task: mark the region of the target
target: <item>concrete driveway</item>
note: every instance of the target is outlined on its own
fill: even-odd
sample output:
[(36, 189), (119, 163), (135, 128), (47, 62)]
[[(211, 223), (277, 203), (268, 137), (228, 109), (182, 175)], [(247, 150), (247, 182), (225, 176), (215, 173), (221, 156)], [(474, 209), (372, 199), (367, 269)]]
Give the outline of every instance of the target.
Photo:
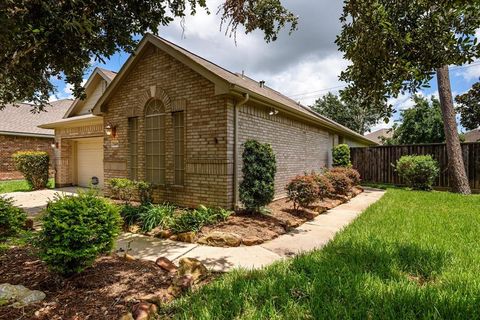
[(49, 200), (54, 198), (55, 194), (72, 195), (76, 195), (78, 188), (76, 187), (65, 187), (67, 188), (49, 189), (39, 190), (35, 191), (23, 192), (16, 192), (1, 194), (3, 196), (13, 198), (15, 205), (25, 210), (29, 216), (35, 216), (45, 208)]

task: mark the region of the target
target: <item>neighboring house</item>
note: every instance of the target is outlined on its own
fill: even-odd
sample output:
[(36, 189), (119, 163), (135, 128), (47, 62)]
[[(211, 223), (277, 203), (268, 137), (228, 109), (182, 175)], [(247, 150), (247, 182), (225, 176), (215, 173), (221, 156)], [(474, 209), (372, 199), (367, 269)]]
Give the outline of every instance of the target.
[(480, 128), (478, 129), (472, 130), (464, 134), (465, 138), (465, 142), (480, 142)]
[(50, 121), (61, 119), (71, 104), (73, 100), (65, 99), (52, 102), (45, 108), (46, 112), (32, 113), (33, 105), (25, 103), (18, 103), (17, 106), (7, 105), (0, 113), (0, 180), (4, 180), (23, 179), (22, 174), (16, 170), (11, 156), (16, 152), (29, 150), (38, 151), (47, 151), (52, 158), (52, 144), (54, 140), (54, 131), (50, 129), (42, 129), (37, 125)]
[(264, 85), (241, 74), (232, 73), (174, 44), (153, 35), (146, 35), (140, 43), (135, 53), (127, 61), (115, 77), (97, 68), (86, 84), (87, 97), (85, 101), (76, 101), (64, 119), (40, 126), (54, 130), (59, 147), (57, 151), (57, 185), (87, 185), (91, 182), (102, 186), (105, 180), (116, 177), (125, 177), (152, 182), (155, 186), (154, 190), (155, 201), (168, 201), (187, 206), (202, 204), (229, 207), (238, 204), (238, 187), (242, 172), (242, 144), (248, 139), (271, 143), (277, 158), (276, 197), (284, 196), (286, 183), (296, 175), (312, 170), (319, 170), (331, 163), (331, 148), (341, 141), (356, 146), (376, 144), (370, 140), (314, 112)]
[(392, 138), (393, 136), (393, 129), (391, 128), (383, 128), (385, 129), (380, 129), (364, 135), (367, 138), (377, 143), (378, 144), (382, 144), (383, 142), (381, 138)]

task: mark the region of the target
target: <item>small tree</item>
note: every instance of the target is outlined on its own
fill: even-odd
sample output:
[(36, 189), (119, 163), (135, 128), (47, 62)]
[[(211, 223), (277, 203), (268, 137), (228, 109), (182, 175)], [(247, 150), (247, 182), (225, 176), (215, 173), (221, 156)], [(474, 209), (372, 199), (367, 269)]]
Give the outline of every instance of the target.
[(21, 151), (13, 154), (13, 159), (17, 170), (21, 172), (24, 176), (31, 188), (35, 190), (41, 189), (45, 188), (48, 182), (49, 169), (49, 165), (50, 161), (49, 156), (47, 152), (33, 151)]
[(346, 144), (340, 144), (336, 146), (332, 149), (333, 166), (348, 167), (352, 166), (351, 165), (350, 154), (350, 149), (348, 145)]
[(276, 171), (276, 162), (275, 155), (272, 148), (269, 144), (263, 144), (253, 140), (249, 140), (244, 143), (243, 160), (243, 179), (240, 185), (240, 200), (249, 211), (257, 211), (262, 207), (270, 203), (273, 199), (275, 191), (274, 188), (274, 183)]

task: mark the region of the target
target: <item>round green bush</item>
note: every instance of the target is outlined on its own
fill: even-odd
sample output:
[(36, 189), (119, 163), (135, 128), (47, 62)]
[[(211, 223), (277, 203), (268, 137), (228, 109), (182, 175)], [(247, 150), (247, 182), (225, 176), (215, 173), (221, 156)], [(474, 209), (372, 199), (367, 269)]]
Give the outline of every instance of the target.
[(350, 153), (350, 149), (348, 145), (346, 144), (340, 144), (336, 146), (332, 149), (333, 166), (338, 167), (336, 166), (345, 167), (349, 167), (351, 166)]
[(12, 157), (16, 167), (16, 169), (22, 173), (30, 186), (34, 190), (42, 189), (47, 186), (49, 173), (49, 167), (50, 161), (49, 156), (47, 152), (39, 151), (21, 151), (14, 153)]
[(26, 216), (25, 212), (19, 208), (14, 206), (12, 198), (0, 196), (0, 236), (6, 236), (13, 235), (17, 233), (25, 226)]
[(66, 276), (81, 272), (87, 267), (91, 266), (98, 255), (108, 252), (112, 249), (114, 241), (120, 232), (121, 220), (118, 207), (101, 197), (93, 189), (85, 192), (81, 192), (76, 196), (66, 196), (56, 195), (53, 201), (49, 202), (42, 218), (43, 226), (39, 238), (40, 256), (52, 270)]
[(407, 185), (413, 189), (422, 190), (431, 190), (434, 182), (439, 173), (439, 169), (438, 162), (433, 159), (431, 155), (406, 155), (408, 156), (403, 156), (396, 162), (396, 170), (401, 178), (403, 178)]
[(305, 208), (309, 206), (316, 201), (319, 197), (319, 187), (316, 180), (313, 175), (305, 175), (301, 176), (297, 176), (290, 181), (286, 187), (287, 195), (290, 201), (292, 201), (294, 205), (294, 209), (296, 209), (300, 206)]
[(257, 211), (262, 207), (268, 205), (273, 199), (275, 192), (274, 187), (274, 183), (276, 171), (276, 162), (275, 155), (272, 148), (269, 144), (263, 144), (253, 140), (249, 140), (244, 143), (243, 160), (243, 179), (239, 187), (240, 199), (248, 211)]

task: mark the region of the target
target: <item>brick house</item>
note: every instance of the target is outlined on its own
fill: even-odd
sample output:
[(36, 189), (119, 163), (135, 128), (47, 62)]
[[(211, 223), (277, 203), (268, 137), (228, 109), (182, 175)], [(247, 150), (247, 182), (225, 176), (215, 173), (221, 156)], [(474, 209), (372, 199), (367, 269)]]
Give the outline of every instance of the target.
[(238, 187), (241, 176), (241, 163), (242, 145), (248, 138), (270, 143), (275, 151), (277, 160), (276, 197), (285, 195), (284, 186), (294, 175), (328, 166), (331, 161), (331, 147), (341, 142), (356, 146), (376, 144), (370, 140), (316, 113), (268, 87), (241, 74), (232, 73), (172, 43), (153, 35), (145, 35), (135, 52), (122, 67), (117, 75), (100, 69), (95, 70), (86, 84), (87, 98), (83, 101), (76, 101), (63, 120), (40, 126), (55, 130), (57, 170), (56, 181), (58, 185), (87, 185), (91, 182), (103, 186), (104, 181), (114, 177), (125, 177), (152, 182), (155, 186), (154, 196), (156, 201), (170, 201), (187, 207), (201, 204), (231, 207), (238, 203)]
[(23, 179), (23, 175), (16, 170), (11, 156), (18, 151), (45, 151), (49, 153), (51, 158), (53, 157), (52, 146), (54, 139), (54, 131), (50, 129), (43, 129), (38, 127), (38, 125), (47, 121), (53, 121), (61, 119), (73, 101), (68, 99), (65, 99), (52, 102), (45, 108), (46, 112), (36, 113), (32, 113), (33, 105), (25, 103), (19, 103), (15, 106), (11, 105), (7, 105), (0, 113), (0, 180), (8, 180)]

